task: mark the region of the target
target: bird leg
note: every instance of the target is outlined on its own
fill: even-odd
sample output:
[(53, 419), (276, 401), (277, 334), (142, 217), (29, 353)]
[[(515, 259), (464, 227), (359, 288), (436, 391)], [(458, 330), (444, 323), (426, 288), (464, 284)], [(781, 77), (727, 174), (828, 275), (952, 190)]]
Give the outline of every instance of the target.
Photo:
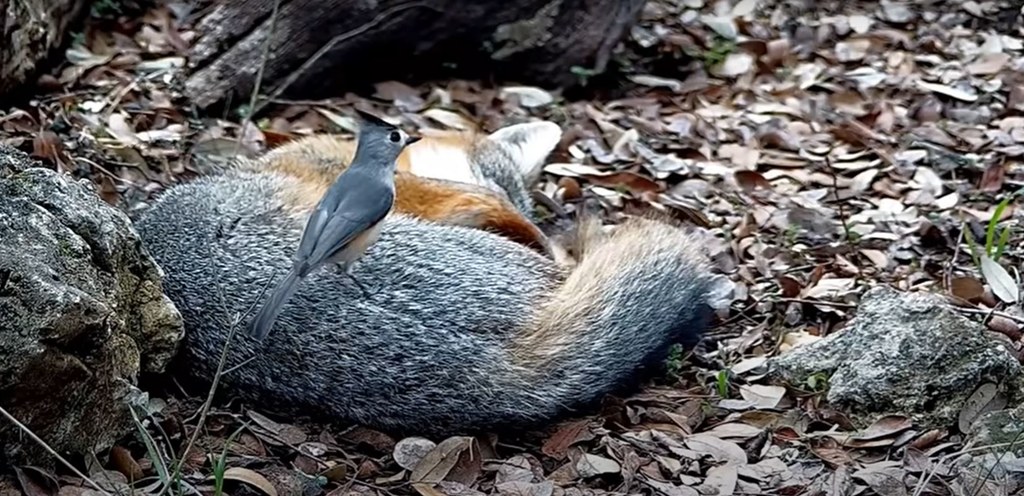
[(368, 292), (364, 286), (360, 283), (353, 273), (355, 262), (341, 264), (341, 272), (345, 274), (360, 290), (364, 298), (368, 298), (370, 296)]

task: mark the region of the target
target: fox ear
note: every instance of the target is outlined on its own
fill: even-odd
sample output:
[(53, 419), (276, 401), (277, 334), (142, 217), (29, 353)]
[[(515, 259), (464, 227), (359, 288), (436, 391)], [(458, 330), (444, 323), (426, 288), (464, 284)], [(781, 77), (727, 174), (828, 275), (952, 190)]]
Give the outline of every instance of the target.
[(539, 175), (545, 160), (558, 144), (562, 137), (562, 129), (556, 124), (549, 121), (540, 121), (513, 125), (501, 128), (489, 135), (489, 139), (506, 145), (516, 153), (519, 170), (529, 185), (535, 182)]

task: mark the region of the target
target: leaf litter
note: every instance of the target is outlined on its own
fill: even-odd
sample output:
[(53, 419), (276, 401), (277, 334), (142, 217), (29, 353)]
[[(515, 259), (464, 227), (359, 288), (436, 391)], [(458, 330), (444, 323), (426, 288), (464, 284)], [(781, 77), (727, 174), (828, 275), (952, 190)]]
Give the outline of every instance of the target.
[[(922, 431), (907, 417), (892, 414), (860, 428), (826, 406), (816, 384), (785, 388), (762, 382), (767, 357), (833, 333), (853, 315), (860, 293), (871, 283), (942, 293), (1006, 337), (1006, 344), (1022, 357), (1020, 296), (1021, 232), (1014, 202), (998, 209), (1001, 200), (1024, 184), (1024, 37), (1019, 8), (1009, 1), (922, 3), (815, 2), (803, 8), (791, 2), (680, 0), (650, 0), (621, 46), (629, 64), (614, 91), (593, 92), (583, 98), (531, 86), (453, 80), (415, 87), (398, 81), (379, 82), (372, 93), (312, 102), (279, 102), (253, 122), (240, 115), (197, 118), (178, 90), (189, 44), (196, 38), (187, 5), (159, 2), (134, 20), (96, 23), (66, 51), (64, 65), (39, 80), (46, 92), (24, 105), (0, 111), (0, 142), (26, 150), (49, 167), (93, 180), (104, 200), (133, 214), (167, 186), (201, 175), (211, 163), (258, 153), (303, 135), (353, 132), (352, 107), (376, 110), (423, 132), (490, 129), (536, 117), (562, 124), (565, 138), (550, 158), (539, 188), (550, 226), (562, 216), (594, 210), (609, 219), (654, 208), (704, 227), (711, 256), (731, 282), (731, 299), (712, 335), (686, 360), (671, 359), (670, 372), (630, 398), (608, 398), (599, 413), (507, 439), (494, 435), (441, 439), (403, 438), (360, 427), (344, 429), (264, 416), (238, 407), (211, 412), (198, 445), (187, 455), (186, 480), (204, 494), (213, 494), (213, 468), (224, 454), (226, 488), (230, 494), (509, 494), (539, 496), (598, 493), (697, 494), (950, 494), (955, 473), (948, 458), (962, 448), (958, 433), (941, 429)], [(130, 439), (107, 452), (88, 475), (106, 474), (107, 485), (143, 487), (164, 462)], [(93, 494), (82, 479), (33, 467), (17, 467), (14, 480), (0, 480), (0, 492)], [(167, 453), (182, 449), (200, 399), (169, 396), (158, 427)], [(961, 428), (1001, 400), (983, 386), (961, 414)], [(1001, 249), (987, 251), (991, 218), (1009, 232)]]

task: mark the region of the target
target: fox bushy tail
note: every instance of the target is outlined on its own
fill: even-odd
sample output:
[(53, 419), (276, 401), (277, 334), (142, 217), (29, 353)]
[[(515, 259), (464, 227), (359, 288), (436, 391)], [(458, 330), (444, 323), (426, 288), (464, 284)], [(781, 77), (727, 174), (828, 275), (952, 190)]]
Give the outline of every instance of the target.
[(581, 259), (560, 285), (548, 295), (509, 343), (513, 365), (519, 369), (511, 375), (522, 375), (549, 410), (537, 418), (560, 414), (569, 405), (590, 405), (606, 394), (626, 391), (650, 373), (661, 369), (673, 344), (694, 346), (708, 324), (712, 311), (708, 303), (712, 282), (712, 272), (704, 258), (698, 241), (678, 228), (658, 220), (637, 218), (616, 226), (612, 234), (602, 233), (596, 221), (583, 224), (577, 237)]
[[(430, 435), (542, 425), (564, 415), (582, 413), (607, 393), (627, 391), (654, 366), (660, 366), (674, 343), (693, 344), (706, 325), (711, 276), (698, 240), (674, 225), (638, 218), (617, 225), (611, 233), (589, 228), (581, 236), (583, 251), (573, 267), (562, 266), (526, 247), (485, 231), (393, 215), (384, 220), (379, 238), (356, 266), (353, 276), (374, 289), (366, 294), (356, 289), (340, 271), (319, 270), (309, 273), (281, 306), (273, 330), (261, 344), (249, 335), (234, 335), (222, 388), (267, 413), (299, 414), (332, 421), (348, 420), (390, 431)], [(188, 332), (176, 369), (205, 383), (212, 379), (232, 321), (261, 297), (271, 278), (291, 268), (305, 218), (288, 214), (287, 192), (296, 182), (280, 175), (240, 173), (198, 179), (165, 192), (136, 225), (147, 247), (166, 274), (164, 289), (182, 313)]]

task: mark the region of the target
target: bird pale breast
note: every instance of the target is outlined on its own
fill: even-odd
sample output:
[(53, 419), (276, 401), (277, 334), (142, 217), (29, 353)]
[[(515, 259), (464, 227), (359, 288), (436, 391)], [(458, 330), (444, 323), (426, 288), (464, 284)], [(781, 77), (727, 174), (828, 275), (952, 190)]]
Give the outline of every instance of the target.
[(338, 254), (333, 257), (331, 261), (335, 263), (349, 263), (359, 258), (364, 254), (368, 247), (374, 243), (377, 239), (381, 230), (383, 219), (359, 234), (348, 243)]

